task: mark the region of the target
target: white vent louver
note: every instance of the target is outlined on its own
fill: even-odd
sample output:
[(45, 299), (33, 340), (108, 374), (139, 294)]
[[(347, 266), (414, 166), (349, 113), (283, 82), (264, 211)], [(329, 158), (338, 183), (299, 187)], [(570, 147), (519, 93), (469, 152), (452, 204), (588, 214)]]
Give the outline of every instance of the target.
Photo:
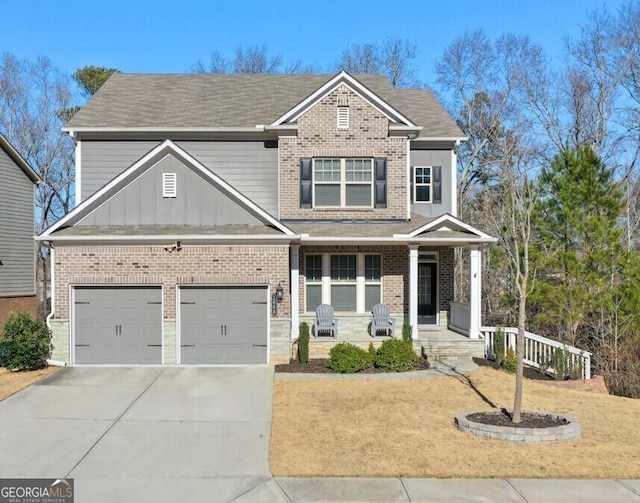
[(175, 198), (177, 194), (177, 178), (176, 173), (163, 173), (163, 179), (162, 177), (163, 185), (163, 198)]
[(337, 109), (337, 125), (338, 129), (349, 129), (349, 107), (345, 106), (339, 106)]

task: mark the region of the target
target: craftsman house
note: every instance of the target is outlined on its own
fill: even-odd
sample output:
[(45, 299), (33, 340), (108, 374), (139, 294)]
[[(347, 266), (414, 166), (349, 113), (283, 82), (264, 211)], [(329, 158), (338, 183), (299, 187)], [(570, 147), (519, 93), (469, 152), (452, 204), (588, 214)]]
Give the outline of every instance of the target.
[[(114, 74), (65, 127), (76, 143), (76, 208), (37, 238), (51, 243), (53, 262), (53, 309), (48, 321), (54, 333), (54, 359), (74, 364), (167, 364), (274, 363), (287, 361), (301, 321), (314, 325), (319, 304), (332, 305), (339, 327), (333, 337), (319, 337), (313, 341), (369, 341), (372, 306), (385, 303), (396, 321), (396, 337), (405, 321), (411, 323), (415, 342), (428, 344), (430, 334), (445, 333), (453, 315), (482, 355), (484, 345), (478, 338), (480, 323), (480, 249), (496, 240), (456, 217), (456, 146), (466, 139), (429, 90), (394, 89), (383, 75), (333, 75), (162, 75)], [(471, 302), (467, 305), (454, 304), (453, 268), (455, 247), (470, 251)]]
[(33, 240), (35, 211), (35, 187), (41, 181), (39, 177), (5, 137), (0, 133), (0, 185), (2, 192), (0, 199), (0, 333), (11, 312), (27, 312), (36, 317), (37, 307), (35, 283), (35, 249)]

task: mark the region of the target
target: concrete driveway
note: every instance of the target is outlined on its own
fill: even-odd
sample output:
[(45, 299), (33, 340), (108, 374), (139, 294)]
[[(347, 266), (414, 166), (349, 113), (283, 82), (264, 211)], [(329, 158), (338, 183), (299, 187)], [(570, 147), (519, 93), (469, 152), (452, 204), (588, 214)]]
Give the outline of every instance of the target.
[(75, 478), (76, 501), (106, 502), (257, 501), (276, 490), (269, 468), (268, 455), (272, 400), (273, 368), (264, 366), (248, 367), (182, 368), (85, 367), (65, 368), (48, 378), (0, 403), (0, 478), (40, 477), (51, 478)]

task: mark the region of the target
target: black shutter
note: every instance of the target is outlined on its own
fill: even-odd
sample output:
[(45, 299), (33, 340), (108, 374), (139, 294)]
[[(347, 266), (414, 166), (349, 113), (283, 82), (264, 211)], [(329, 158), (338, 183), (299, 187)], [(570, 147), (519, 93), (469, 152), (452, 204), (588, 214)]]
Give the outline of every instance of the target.
[(433, 174), (433, 204), (439, 204), (442, 202), (441, 175), (441, 170), (442, 170), (441, 166), (433, 166), (432, 170)]
[(312, 158), (300, 158), (300, 208), (312, 208)]
[(387, 158), (374, 158), (375, 184), (375, 208), (387, 208), (387, 191), (386, 170)]
[(415, 202), (414, 197), (414, 168), (412, 165), (410, 168), (410, 202), (413, 204)]

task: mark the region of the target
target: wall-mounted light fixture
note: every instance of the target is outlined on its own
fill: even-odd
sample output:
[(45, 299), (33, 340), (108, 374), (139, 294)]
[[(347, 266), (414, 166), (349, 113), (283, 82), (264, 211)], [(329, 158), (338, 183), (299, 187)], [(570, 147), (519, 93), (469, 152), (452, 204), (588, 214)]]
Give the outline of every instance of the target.
[(271, 312), (273, 316), (276, 316), (278, 312), (278, 304), (282, 302), (284, 297), (284, 289), (280, 281), (271, 297)]
[(276, 296), (278, 303), (281, 303), (283, 301), (284, 293), (284, 289), (281, 283), (282, 282), (279, 282), (277, 287), (276, 288)]

